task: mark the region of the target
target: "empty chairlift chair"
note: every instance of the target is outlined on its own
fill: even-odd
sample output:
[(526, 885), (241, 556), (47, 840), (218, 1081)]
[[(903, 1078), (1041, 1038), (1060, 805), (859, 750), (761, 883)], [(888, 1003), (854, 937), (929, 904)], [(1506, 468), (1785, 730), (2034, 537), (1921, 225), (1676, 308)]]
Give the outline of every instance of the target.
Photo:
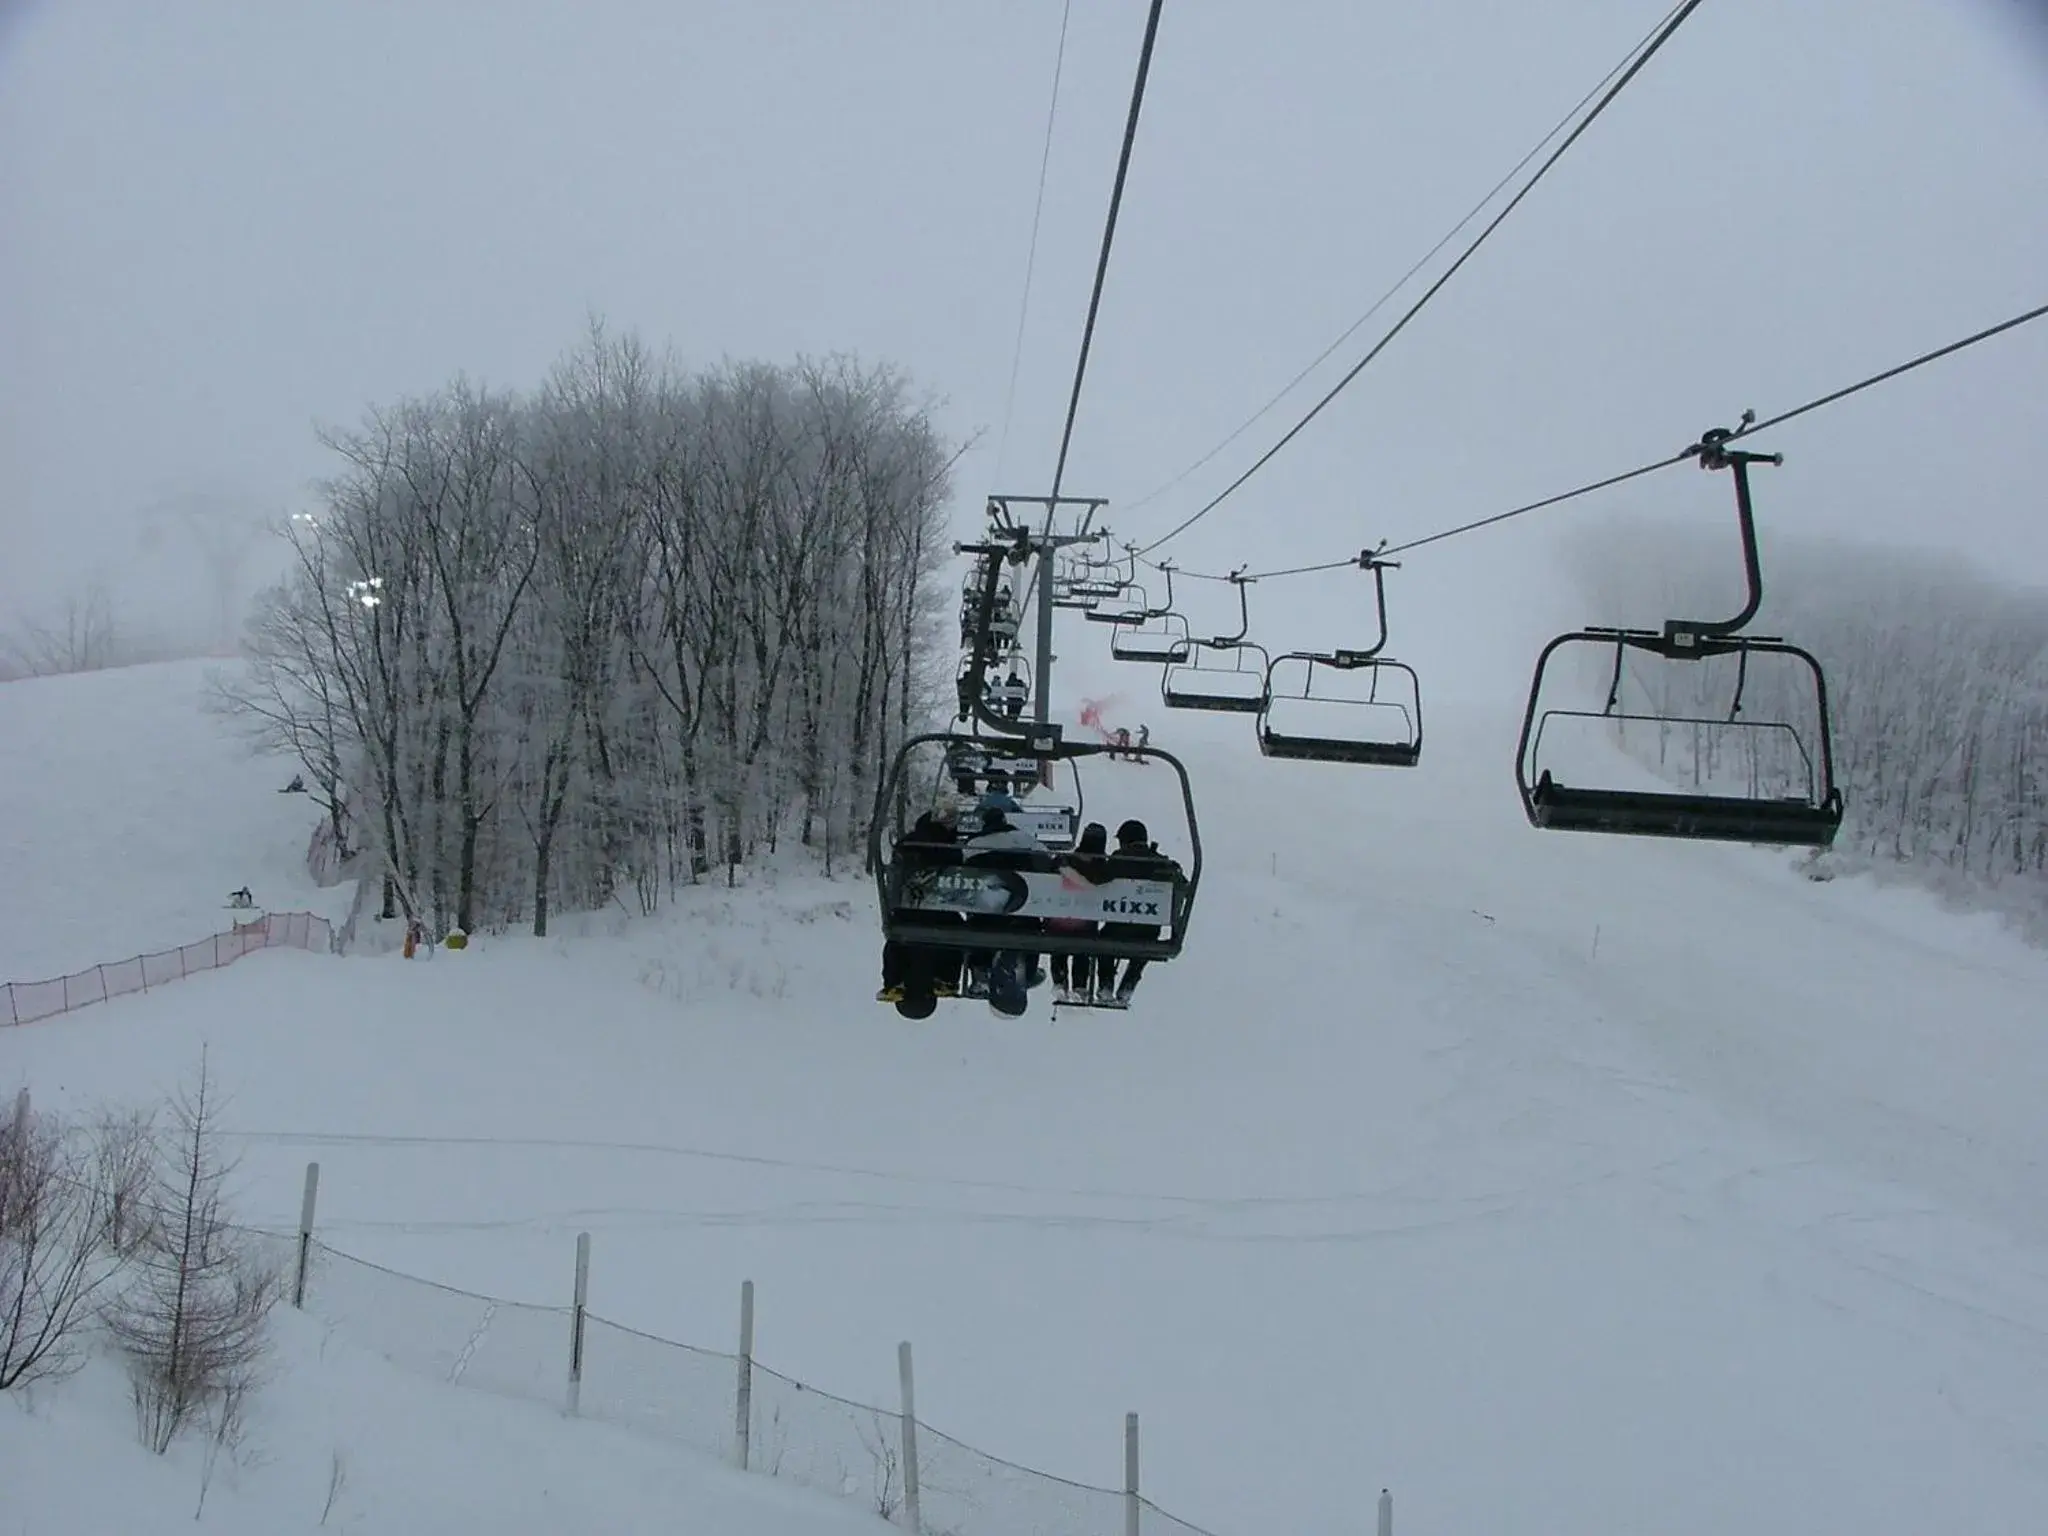
[(1114, 625), (1141, 624), (1154, 615), (1145, 588), (1135, 583), (1122, 583), (1111, 593), (1096, 597), (1084, 615), (1089, 621)]
[(1384, 571), (1395, 566), (1367, 552), (1360, 555), (1358, 564), (1373, 574), (1378, 635), (1370, 648), (1286, 653), (1274, 657), (1268, 668), (1264, 700), (1258, 712), (1257, 735), (1260, 751), (1270, 758), (1388, 767), (1413, 767), (1419, 763), (1423, 741), (1419, 680), (1413, 668), (1382, 654), (1387, 637)]
[[(1163, 702), (1171, 709), (1256, 715), (1267, 707), (1270, 659), (1264, 649), (1249, 641), (1220, 642), (1207, 640), (1194, 642), (1195, 650), (1184, 664), (1168, 665), (1162, 673)], [(1204, 658), (1202, 651), (1218, 651), (1229, 658), (1229, 667)]]
[(1419, 762), (1422, 746), (1419, 682), (1411, 666), (1376, 655), (1341, 650), (1327, 653), (1287, 653), (1274, 658), (1268, 670), (1266, 696), (1258, 714), (1257, 731), (1261, 753), (1275, 759), (1321, 761), (1371, 766), (1412, 767)]
[(1236, 572), (1229, 579), (1237, 586), (1240, 599), (1241, 626), (1235, 635), (1193, 640), (1187, 660), (1164, 667), (1161, 682), (1162, 699), (1172, 709), (1229, 713), (1258, 713), (1266, 707), (1269, 656), (1263, 649), (1245, 638), (1249, 628), (1245, 592), (1249, 582)]
[[(1843, 799), (1835, 783), (1826, 681), (1812, 654), (1779, 638), (1740, 634), (1761, 604), (1761, 581), (1748, 474), (1751, 463), (1782, 463), (1781, 456), (1731, 450), (1728, 429), (1714, 429), (1697, 445), (1701, 468), (1733, 472), (1748, 592), (1746, 607), (1727, 621), (1668, 620), (1661, 631), (1591, 626), (1553, 639), (1538, 656), (1515, 767), (1527, 819), (1538, 828), (1808, 847), (1830, 846), (1843, 818)], [(1551, 701), (1559, 687), (1564, 657), (1577, 657), (1608, 684), (1604, 703), (1596, 708), (1559, 707)], [(1617, 776), (1618, 757), (1632, 750), (1642, 761), (1635, 786), (1595, 787), (1589, 779)], [(1571, 759), (1572, 738), (1588, 739), (1599, 749)], [(1646, 682), (1629, 663), (1640, 659), (1657, 675)]]
[(1143, 622), (1119, 625), (1111, 634), (1111, 653), (1115, 660), (1147, 664), (1176, 665), (1187, 663), (1192, 653), (1193, 644), (1187, 623), (1179, 614), (1169, 613), (1146, 618)]

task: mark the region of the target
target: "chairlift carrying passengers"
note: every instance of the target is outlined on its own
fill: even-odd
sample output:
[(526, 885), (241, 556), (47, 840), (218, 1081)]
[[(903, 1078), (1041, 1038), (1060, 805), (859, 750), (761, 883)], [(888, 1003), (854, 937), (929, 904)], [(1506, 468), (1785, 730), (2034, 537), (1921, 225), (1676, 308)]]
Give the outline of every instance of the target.
[(1292, 651), (1275, 656), (1267, 667), (1265, 696), (1258, 709), (1257, 738), (1262, 755), (1277, 759), (1409, 768), (1418, 765), (1423, 741), (1419, 680), (1412, 666), (1382, 655), (1388, 636), (1383, 572), (1399, 566), (1364, 550), (1357, 563), (1373, 576), (1377, 635), (1370, 648), (1322, 652)]
[[(1235, 635), (1192, 639), (1189, 655), (1182, 661), (1164, 666), (1160, 685), (1164, 704), (1172, 709), (1232, 713), (1258, 713), (1267, 701), (1267, 672), (1271, 661), (1265, 649), (1246, 639), (1249, 623), (1245, 590), (1250, 581), (1234, 571), (1228, 579), (1237, 587), (1240, 600), (1240, 627)], [(1214, 662), (1205, 665), (1198, 653), (1206, 651), (1224, 653), (1231, 665)]]
[[(951, 747), (974, 739), (929, 732), (906, 740), (879, 790), (868, 842), (886, 941), (903, 945), (982, 951), (1025, 951), (1041, 955), (1085, 955), (1164, 962), (1178, 956), (1184, 944), (1201, 873), (1202, 849), (1189, 777), (1181, 760), (1163, 749), (1143, 748), (1143, 755), (1168, 764), (1178, 776), (1188, 856), (1185, 866), (1176, 863), (1123, 870), (1113, 855), (1105, 868), (1110, 878), (1097, 883), (1048, 866), (1050, 856), (905, 840), (912, 804), (905, 780), (920, 752)], [(1073, 763), (1114, 750), (1104, 743), (1066, 740), (1057, 726), (1036, 726), (1019, 747), (1040, 761)], [(1116, 933), (1044, 926), (1044, 919), (1138, 926), (1150, 932)]]
[[(1740, 634), (1761, 607), (1762, 585), (1748, 471), (1752, 464), (1781, 464), (1782, 455), (1744, 452), (1727, 446), (1736, 433), (1719, 427), (1703, 435), (1696, 451), (1701, 468), (1733, 472), (1748, 599), (1734, 618), (1722, 621), (1671, 619), (1659, 630), (1593, 626), (1552, 639), (1538, 658), (1518, 748), (1516, 779), (1527, 817), (1538, 828), (1822, 848), (1832, 844), (1843, 817), (1843, 798), (1834, 780), (1831, 727), (1824, 672), (1813, 654), (1778, 637)], [(1690, 746), (1691, 788), (1591, 788), (1564, 781), (1555, 759), (1561, 721), (1590, 721), (1623, 734), (1631, 722), (1656, 730), (1661, 757), (1668, 768), (1676, 731), (1681, 758)], [(1716, 658), (1734, 658), (1733, 690), (1725, 713), (1694, 705), (1628, 708), (1622, 698), (1626, 663), (1634, 655), (1693, 665), (1702, 684), (1710, 679), (1702, 665)], [(1613, 654), (1605, 705), (1598, 710), (1545, 708), (1543, 693), (1557, 656), (1573, 653)], [(1762, 717), (1745, 713), (1756, 660), (1784, 657), (1800, 703)], [(1744, 743), (1733, 752), (1720, 749), (1730, 738)], [(1545, 734), (1550, 731), (1552, 752), (1546, 760)]]

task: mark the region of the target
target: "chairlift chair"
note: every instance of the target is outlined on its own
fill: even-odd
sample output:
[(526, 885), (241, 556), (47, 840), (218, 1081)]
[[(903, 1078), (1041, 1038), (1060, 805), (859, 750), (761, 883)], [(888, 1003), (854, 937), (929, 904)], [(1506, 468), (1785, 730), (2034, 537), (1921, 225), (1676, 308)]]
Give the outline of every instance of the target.
[[(1232, 713), (1258, 713), (1267, 700), (1267, 672), (1271, 661), (1265, 649), (1245, 639), (1249, 626), (1246, 590), (1250, 582), (1236, 571), (1229, 578), (1237, 587), (1240, 600), (1240, 629), (1233, 635), (1194, 640), (1187, 660), (1164, 667), (1161, 682), (1162, 701), (1171, 709)], [(1197, 654), (1204, 651), (1225, 653), (1231, 665), (1203, 665)]]
[[(1834, 779), (1831, 728), (1825, 674), (1814, 655), (1780, 638), (1740, 634), (1761, 605), (1761, 578), (1748, 473), (1751, 463), (1780, 464), (1782, 457), (1729, 449), (1734, 431), (1714, 428), (1696, 445), (1702, 469), (1733, 471), (1748, 593), (1747, 605), (1729, 621), (1668, 620), (1661, 631), (1593, 626), (1554, 638), (1539, 655), (1520, 738), (1515, 774), (1526, 815), (1536, 828), (1820, 848), (1832, 845), (1843, 817), (1844, 801)], [(1684, 789), (1615, 789), (1566, 784), (1543, 758), (1545, 727), (1572, 717), (1623, 727), (1627, 722), (1743, 735), (1749, 744), (1747, 782), (1732, 790), (1726, 781)], [(1626, 709), (1621, 702), (1624, 664), (1631, 653), (1691, 664), (1726, 655), (1737, 658), (1733, 695), (1725, 716), (1694, 710)], [(1589, 647), (1612, 648), (1613, 666), (1605, 705), (1597, 710), (1544, 708), (1544, 687), (1556, 656)], [(1811, 712), (1810, 719), (1743, 718), (1752, 660), (1763, 655), (1789, 658)]]
[(1088, 610), (1086, 617), (1090, 620), (1125, 627), (1165, 618), (1174, 611), (1173, 590), (1173, 566), (1163, 563), (1159, 568), (1165, 579), (1163, 598), (1155, 604), (1149, 597), (1145, 588), (1134, 580), (1127, 580), (1121, 583), (1118, 596), (1106, 599)]
[(1151, 664), (1178, 665), (1188, 662), (1194, 646), (1186, 620), (1174, 612), (1156, 616), (1160, 622), (1156, 628), (1146, 628), (1136, 624), (1119, 625), (1111, 634), (1111, 653), (1115, 660)]
[(1267, 706), (1270, 659), (1264, 649), (1249, 641), (1234, 641), (1220, 646), (1215, 641), (1196, 641), (1195, 647), (1226, 650), (1231, 660), (1231, 666), (1203, 665), (1191, 655), (1188, 661), (1163, 668), (1161, 693), (1166, 707), (1173, 709), (1227, 713), (1259, 713)]
[[(1187, 864), (1161, 869), (1132, 864), (1120, 872), (1116, 855), (1108, 856), (1109, 880), (1095, 885), (1070, 872), (1034, 868), (1042, 859), (1019, 851), (972, 851), (960, 845), (905, 842), (902, 814), (908, 811), (904, 778), (920, 749), (972, 743), (974, 739), (930, 732), (905, 741), (879, 790), (868, 839), (885, 939), (910, 946), (1168, 961), (1182, 953), (1202, 870), (1202, 848), (1189, 775), (1180, 758), (1159, 748), (1128, 749), (1168, 764), (1178, 777), (1188, 850)], [(1056, 725), (1036, 728), (1022, 748), (1043, 761), (1072, 762), (1121, 750), (1104, 743), (1066, 740)], [(1044, 918), (1149, 927), (1154, 931), (1135, 935), (1045, 928)]]
[(1095, 600), (1084, 615), (1089, 621), (1117, 625), (1142, 622), (1152, 614), (1145, 588), (1135, 583), (1127, 583)]
[[(1423, 749), (1419, 683), (1412, 666), (1372, 653), (1340, 650), (1324, 653), (1290, 652), (1274, 658), (1267, 670), (1265, 697), (1258, 709), (1257, 738), (1262, 755), (1275, 759), (1389, 767), (1416, 767)], [(1338, 678), (1362, 679), (1345, 687)]]
[(1418, 765), (1423, 741), (1419, 680), (1413, 668), (1382, 654), (1388, 637), (1384, 573), (1399, 566), (1366, 550), (1356, 563), (1373, 576), (1377, 633), (1372, 645), (1363, 649), (1341, 648), (1326, 652), (1294, 651), (1275, 656), (1267, 668), (1265, 697), (1258, 710), (1256, 729), (1261, 754), (1276, 759), (1409, 768)]

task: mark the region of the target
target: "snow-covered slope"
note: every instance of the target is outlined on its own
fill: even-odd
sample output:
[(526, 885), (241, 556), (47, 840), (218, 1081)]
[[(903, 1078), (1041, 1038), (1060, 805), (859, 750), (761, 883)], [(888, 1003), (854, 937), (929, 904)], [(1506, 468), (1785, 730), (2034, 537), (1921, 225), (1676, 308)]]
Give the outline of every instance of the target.
[(298, 767), (287, 758), (256, 752), (206, 707), (208, 676), (238, 663), (202, 660), (161, 663), (77, 675), (24, 679), (0, 688), (0, 981), (33, 981), (192, 942), (229, 927), (228, 893), (244, 886), (269, 910), (311, 910), (338, 922), (347, 912), (354, 886), (320, 889), (307, 874), (305, 854), (318, 817), (305, 796), (279, 794)]
[[(1723, 1532), (2034, 1530), (2048, 1507), (2048, 1030), (2048, 957), (1910, 891), (1802, 880), (1783, 854), (1533, 832), (1507, 781), (1512, 721), (1439, 707), (1422, 769), (1408, 773), (1261, 761), (1241, 720), (1154, 716), (1155, 737), (1195, 767), (1209, 862), (1187, 955), (1149, 975), (1131, 1014), (1000, 1021), (972, 1005), (912, 1025), (875, 1003), (876, 930), (865, 886), (798, 879), (693, 894), (655, 921), (591, 920), (585, 937), (489, 939), (429, 962), (261, 953), (224, 972), (0, 1036), (0, 1089), (23, 1077), (46, 1100), (153, 1096), (209, 1051), (243, 1140), (251, 1216), (289, 1224), (306, 1159), (323, 1162), (322, 1235), (339, 1249), (462, 1287), (560, 1302), (576, 1230), (594, 1232), (593, 1305), (620, 1324), (729, 1349), (739, 1279), (758, 1282), (762, 1357), (811, 1383), (872, 1402), (893, 1402), (896, 1339), (917, 1342), (921, 1417), (998, 1454), (1094, 1484), (1120, 1479), (1122, 1413), (1143, 1414), (1148, 1494), (1213, 1530), (1367, 1529), (1377, 1488), (1393, 1485), (1408, 1529)], [(1090, 816), (1145, 815), (1170, 844), (1161, 768), (1103, 768), (1089, 779)], [(96, 898), (110, 949), (138, 947), (114, 882)], [(290, 862), (305, 841), (298, 829), (239, 855)]]
[(4, 1510), (9, 1531), (150, 1536), (196, 1529), (231, 1536), (293, 1536), (302, 1532), (388, 1532), (416, 1536), (555, 1536), (564, 1530), (621, 1533), (726, 1532), (741, 1536), (884, 1536), (881, 1521), (825, 1497), (725, 1468), (659, 1443), (404, 1373), (289, 1314), (280, 1321), (278, 1355), (241, 1447), (217, 1457), (209, 1475), (205, 1444), (180, 1441), (161, 1459), (138, 1445), (124, 1381), (110, 1362), (96, 1361), (82, 1376), (36, 1393), (32, 1404), (0, 1400), (0, 1452), (5, 1468)]

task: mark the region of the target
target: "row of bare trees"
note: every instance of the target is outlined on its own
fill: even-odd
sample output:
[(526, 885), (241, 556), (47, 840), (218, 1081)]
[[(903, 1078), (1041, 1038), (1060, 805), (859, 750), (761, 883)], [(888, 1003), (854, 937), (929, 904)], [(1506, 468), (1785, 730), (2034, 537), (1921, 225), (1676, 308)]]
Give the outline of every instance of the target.
[(943, 559), (949, 453), (900, 374), (844, 360), (689, 372), (599, 328), (532, 393), (498, 393), (464, 383), (372, 413), (359, 429), (327, 437), (341, 464), (318, 511), (293, 520), (294, 572), (265, 598), (252, 629), (253, 666), (231, 702), (297, 755), (345, 853), (369, 856), (386, 882), (386, 914), (420, 918), (434, 933), (527, 921), (544, 934), (550, 911), (631, 899), (651, 911), (666, 890), (742, 864), (793, 839), (832, 866), (859, 846), (878, 779), (901, 740), (925, 717), (943, 673), (934, 574)]
[[(2005, 586), (1953, 559), (1855, 546), (1773, 542), (1765, 547), (1765, 603), (1750, 632), (1781, 635), (1815, 653), (1825, 670), (1834, 727), (1836, 775), (1848, 805), (1840, 846), (1872, 858), (1929, 866), (1988, 885), (2048, 882), (2048, 594)], [(1738, 571), (1733, 543), (1657, 530), (1609, 528), (1577, 545), (1575, 565), (1602, 622), (1656, 623), (1666, 616), (1732, 612), (1741, 604), (1727, 573)], [(1650, 664), (1630, 669), (1629, 686), (1654, 689), (1641, 697), (1663, 709), (1724, 714), (1732, 693), (1732, 663)], [(1810, 743), (1814, 711), (1810, 683), (1793, 669), (1754, 663), (1744, 683), (1743, 720), (1792, 723)], [(1726, 732), (1722, 738), (1765, 760), (1760, 786), (1767, 794), (1785, 787), (1785, 753), (1768, 747), (1768, 733)], [(1655, 752), (1656, 737), (1637, 732), (1637, 755)], [(1680, 771), (1695, 769), (1689, 746)]]

